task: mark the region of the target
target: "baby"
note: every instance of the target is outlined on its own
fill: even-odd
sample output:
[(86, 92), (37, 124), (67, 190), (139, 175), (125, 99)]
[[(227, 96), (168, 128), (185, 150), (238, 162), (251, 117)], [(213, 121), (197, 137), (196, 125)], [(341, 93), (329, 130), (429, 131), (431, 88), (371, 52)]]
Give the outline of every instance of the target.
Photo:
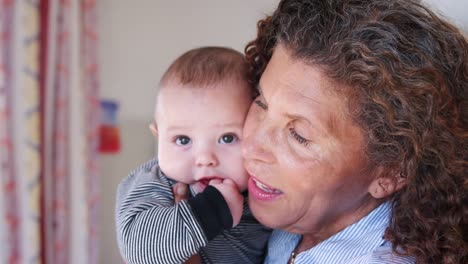
[[(116, 210), (117, 236), (122, 256), (130, 263), (182, 263), (194, 255), (199, 254), (196, 260), (205, 263), (262, 263), (266, 244), (271, 230), (260, 225), (252, 215), (246, 203), (246, 193), (248, 176), (243, 166), (241, 147), (243, 124), (255, 91), (247, 81), (248, 67), (242, 54), (229, 48), (217, 47), (205, 47), (188, 51), (173, 62), (161, 79), (157, 99), (154, 121), (150, 128), (158, 143), (158, 160), (151, 160), (131, 173), (118, 187)], [(187, 199), (175, 204), (172, 188), (176, 182), (189, 183), (191, 196)]]

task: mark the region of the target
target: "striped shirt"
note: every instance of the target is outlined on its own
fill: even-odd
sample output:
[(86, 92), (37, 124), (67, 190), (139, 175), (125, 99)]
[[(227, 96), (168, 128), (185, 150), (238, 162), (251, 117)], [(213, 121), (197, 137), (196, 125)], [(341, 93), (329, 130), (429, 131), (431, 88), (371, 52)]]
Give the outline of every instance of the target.
[(117, 190), (116, 213), (117, 239), (120, 251), (125, 260), (130, 264), (182, 263), (193, 255), (199, 253), (203, 263), (262, 263), (267, 243), (271, 230), (260, 225), (253, 216), (248, 207), (245, 199), (243, 215), (240, 222), (236, 227), (232, 228), (232, 217), (228, 207), (222, 195), (216, 188), (209, 186), (201, 193), (175, 205), (172, 187), (176, 182), (166, 177), (160, 170), (156, 160), (151, 160), (134, 171), (121, 182)]
[[(327, 264), (331, 263), (336, 264), (344, 263), (349, 264), (386, 264), (390, 263), (401, 264), (410, 264), (414, 263), (414, 259), (410, 257), (397, 256), (392, 250), (391, 244), (383, 239), (384, 232), (388, 225), (389, 217), (391, 210), (391, 204), (388, 202), (381, 205), (359, 221), (349, 226), (343, 230), (308, 250), (297, 254), (294, 259), (294, 264)], [(268, 246), (268, 251), (265, 263), (268, 264), (287, 263), (291, 255), (301, 238), (301, 235), (289, 233), (284, 231), (276, 230), (272, 234)]]

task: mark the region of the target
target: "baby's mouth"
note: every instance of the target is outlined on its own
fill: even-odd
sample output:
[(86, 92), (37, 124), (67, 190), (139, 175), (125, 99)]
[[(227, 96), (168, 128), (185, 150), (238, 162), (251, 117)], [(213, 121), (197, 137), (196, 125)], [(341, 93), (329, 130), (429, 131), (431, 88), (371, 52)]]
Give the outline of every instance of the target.
[(211, 176), (209, 177), (205, 177), (199, 180), (198, 182), (199, 182), (204, 185), (206, 186), (210, 184), (209, 183), (210, 181), (216, 179), (220, 179), (220, 180), (223, 178), (216, 176)]
[(199, 181), (200, 183), (204, 185), (208, 185), (210, 180), (206, 179), (203, 179)]

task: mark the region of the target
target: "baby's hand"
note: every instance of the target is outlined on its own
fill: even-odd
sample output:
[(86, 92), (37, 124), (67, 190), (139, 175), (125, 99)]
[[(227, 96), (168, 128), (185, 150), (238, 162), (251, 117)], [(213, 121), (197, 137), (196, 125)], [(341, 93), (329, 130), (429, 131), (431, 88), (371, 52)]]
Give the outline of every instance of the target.
[(203, 263), (201, 261), (201, 256), (200, 258), (199, 254), (196, 254), (194, 255), (187, 260), (184, 264), (199, 264)]
[(209, 182), (209, 185), (213, 186), (220, 191), (229, 207), (233, 220), (233, 227), (239, 224), (242, 215), (243, 209), (243, 197), (240, 193), (235, 183), (230, 179), (223, 179), (225, 180), (218, 179), (214, 179)]
[(173, 193), (175, 201), (176, 204), (180, 202), (181, 200), (185, 200), (188, 199), (189, 193), (189, 189), (187, 184), (179, 182), (177, 182), (173, 187)]

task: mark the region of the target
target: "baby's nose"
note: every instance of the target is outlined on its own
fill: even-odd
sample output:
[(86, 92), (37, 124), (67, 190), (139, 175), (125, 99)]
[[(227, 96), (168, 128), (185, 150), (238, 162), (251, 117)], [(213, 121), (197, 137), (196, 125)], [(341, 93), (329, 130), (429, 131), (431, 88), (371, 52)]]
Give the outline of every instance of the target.
[(219, 163), (215, 153), (212, 151), (204, 151), (200, 153), (199, 154), (196, 159), (196, 165), (199, 166), (209, 166), (211, 167), (219, 165), (217, 164)]

